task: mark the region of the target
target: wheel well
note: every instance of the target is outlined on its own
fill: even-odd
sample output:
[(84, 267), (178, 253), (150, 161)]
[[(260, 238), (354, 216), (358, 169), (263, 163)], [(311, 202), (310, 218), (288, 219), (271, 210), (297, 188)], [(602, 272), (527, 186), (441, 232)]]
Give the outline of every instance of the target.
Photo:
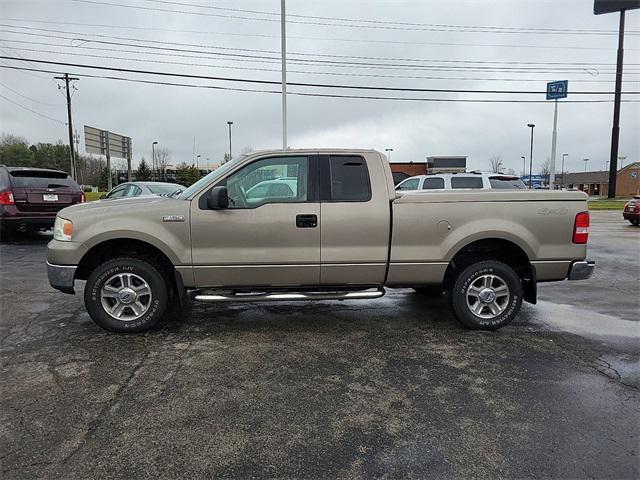
[(160, 269), (166, 280), (168, 286), (171, 291), (176, 291), (175, 269), (172, 263), (166, 255), (158, 248), (146, 242), (140, 240), (124, 238), (108, 240), (93, 246), (82, 258), (76, 270), (75, 278), (84, 280), (88, 279), (94, 269), (103, 263), (111, 259), (119, 257), (128, 256), (142, 259), (151, 263)]
[(459, 273), (471, 264), (484, 260), (492, 260), (499, 261), (508, 265), (516, 272), (523, 282), (524, 300), (536, 304), (536, 285), (535, 272), (526, 253), (516, 244), (507, 240), (495, 238), (474, 241), (459, 250), (449, 263), (443, 281), (445, 288), (450, 287)]

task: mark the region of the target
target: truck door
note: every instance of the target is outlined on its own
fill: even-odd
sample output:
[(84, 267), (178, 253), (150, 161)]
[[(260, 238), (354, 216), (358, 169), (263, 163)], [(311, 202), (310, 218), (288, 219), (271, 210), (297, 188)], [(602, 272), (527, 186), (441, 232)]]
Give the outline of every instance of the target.
[(260, 158), (231, 173), (214, 186), (226, 185), (229, 198), (229, 207), (221, 210), (209, 210), (206, 205), (207, 191), (192, 203), (191, 223), (192, 229), (192, 257), (195, 283), (199, 287), (279, 286), (318, 285), (320, 277), (320, 208), (318, 190), (318, 157), (311, 155), (279, 155)]
[(387, 184), (381, 161), (377, 155), (320, 155), (320, 208), (322, 220), (321, 237), (321, 284), (326, 285), (371, 285), (384, 283), (388, 253), (390, 225), (390, 204)]

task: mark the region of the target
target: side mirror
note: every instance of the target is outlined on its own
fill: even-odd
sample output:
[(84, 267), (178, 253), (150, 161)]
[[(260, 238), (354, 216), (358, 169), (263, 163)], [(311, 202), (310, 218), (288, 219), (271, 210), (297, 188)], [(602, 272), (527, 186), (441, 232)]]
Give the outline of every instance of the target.
[(227, 188), (226, 186), (215, 186), (211, 191), (207, 199), (207, 207), (213, 210), (224, 209), (228, 208), (229, 202)]

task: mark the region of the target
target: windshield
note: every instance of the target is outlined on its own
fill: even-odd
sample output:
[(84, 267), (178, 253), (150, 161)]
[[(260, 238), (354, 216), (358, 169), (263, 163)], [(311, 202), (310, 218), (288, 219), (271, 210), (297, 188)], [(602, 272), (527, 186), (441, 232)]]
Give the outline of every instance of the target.
[(193, 184), (176, 197), (174, 197), (184, 201), (207, 185), (213, 182), (217, 179), (221, 177), (236, 166), (239, 162), (246, 157), (239, 157), (228, 162), (208, 174)]
[(173, 193), (180, 189), (181, 191), (184, 187), (180, 185), (176, 184), (146, 184), (147, 188), (154, 194), (164, 194), (168, 195)]

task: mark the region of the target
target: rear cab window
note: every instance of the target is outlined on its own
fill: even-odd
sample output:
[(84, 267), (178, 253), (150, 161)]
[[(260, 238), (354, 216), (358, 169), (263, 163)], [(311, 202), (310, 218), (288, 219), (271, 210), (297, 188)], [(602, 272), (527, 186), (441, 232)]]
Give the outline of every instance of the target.
[[(330, 155), (328, 161), (328, 166), (324, 161), (322, 166), (324, 171), (322, 178), (321, 195), (321, 200), (325, 201), (342, 202), (368, 202), (371, 198), (371, 188), (367, 166), (364, 158), (360, 156), (340, 155)], [(328, 179), (329, 185), (326, 185)]]
[(483, 189), (483, 181), (482, 177), (478, 176), (479, 177), (451, 177), (451, 187), (454, 189)]

